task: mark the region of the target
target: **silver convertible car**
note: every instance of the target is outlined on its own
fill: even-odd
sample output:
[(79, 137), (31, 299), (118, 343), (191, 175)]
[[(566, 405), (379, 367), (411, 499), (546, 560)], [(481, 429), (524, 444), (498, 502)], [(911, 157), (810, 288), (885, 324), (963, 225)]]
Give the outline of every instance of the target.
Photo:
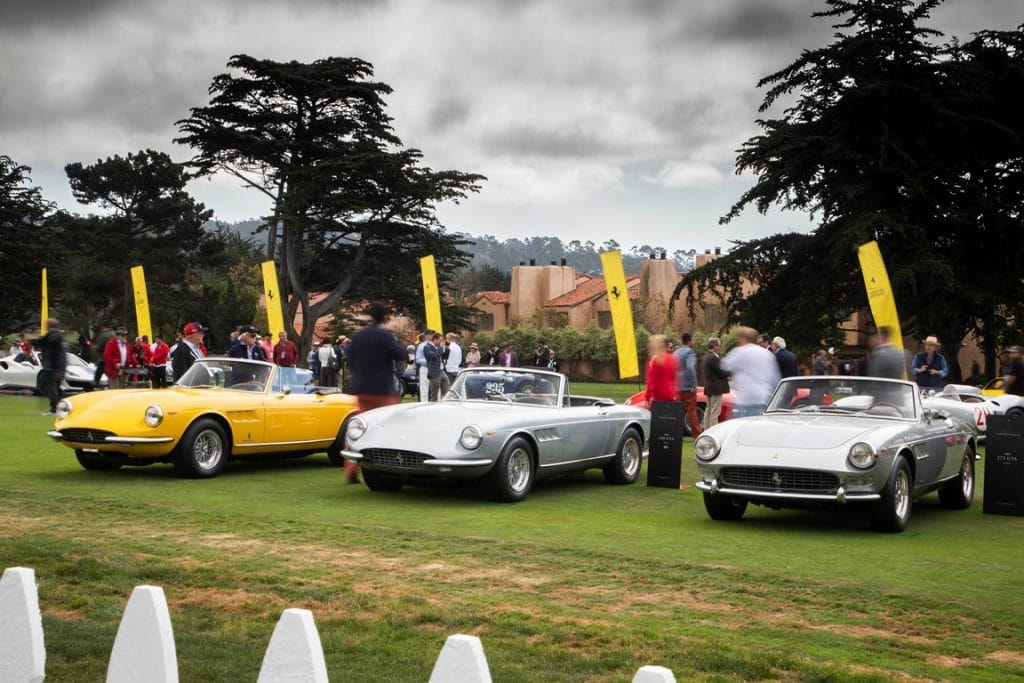
[(925, 408), (913, 382), (855, 377), (816, 376), (787, 378), (779, 384), (763, 415), (724, 422), (703, 432), (694, 445), (700, 478), (695, 485), (702, 491), (708, 516), (717, 520), (739, 520), (750, 502), (774, 508), (847, 504), (867, 507), (873, 528), (884, 531), (903, 531), (911, 515), (912, 498), (937, 489), (942, 506), (954, 509), (969, 508), (974, 494), (975, 435), (971, 426), (937, 408)]
[(649, 411), (616, 404), (610, 399), (570, 395), (568, 379), (560, 373), (530, 368), (470, 368), (460, 371), (446, 397), (435, 403), (408, 403), (375, 409), (349, 419), (343, 456), (362, 465), (364, 483), (373, 491), (396, 490), (405, 485), (448, 479), (481, 481), (492, 498), (502, 502), (517, 502), (528, 496), (534, 481), (600, 466), (608, 483), (631, 484), (638, 478), (650, 425)]

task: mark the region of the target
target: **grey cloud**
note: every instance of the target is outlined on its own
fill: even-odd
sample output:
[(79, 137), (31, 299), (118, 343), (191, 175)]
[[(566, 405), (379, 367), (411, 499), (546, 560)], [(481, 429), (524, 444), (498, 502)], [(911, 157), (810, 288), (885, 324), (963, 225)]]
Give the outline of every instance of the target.
[(539, 156), (549, 158), (597, 158), (624, 151), (618, 147), (580, 130), (545, 130), (525, 125), (512, 125), (497, 132), (485, 135), (482, 143), (485, 153), (501, 156)]
[(101, 20), (114, 11), (135, 6), (132, 0), (5, 0), (0, 7), (0, 33), (14, 33), (29, 29), (79, 26)]
[(463, 123), (468, 119), (471, 109), (467, 102), (459, 98), (449, 97), (442, 99), (434, 105), (429, 113), (428, 122), (431, 129), (436, 132), (444, 132)]

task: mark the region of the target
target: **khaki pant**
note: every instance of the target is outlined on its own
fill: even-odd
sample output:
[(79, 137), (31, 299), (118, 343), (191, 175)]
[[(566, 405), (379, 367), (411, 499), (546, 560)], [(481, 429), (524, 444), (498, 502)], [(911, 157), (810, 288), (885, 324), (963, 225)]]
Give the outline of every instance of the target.
[(722, 406), (722, 395), (708, 395), (704, 414), (703, 429), (707, 429), (712, 426), (718, 424)]

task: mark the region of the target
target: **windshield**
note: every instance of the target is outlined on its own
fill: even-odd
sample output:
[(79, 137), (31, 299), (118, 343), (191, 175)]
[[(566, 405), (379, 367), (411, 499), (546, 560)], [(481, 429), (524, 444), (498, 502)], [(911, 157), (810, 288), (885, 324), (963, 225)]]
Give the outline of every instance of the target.
[(860, 415), (864, 416), (915, 419), (914, 385), (908, 382), (892, 381), (869, 378), (816, 376), (784, 379), (778, 386), (765, 412), (827, 412)]
[(557, 374), (537, 373), (526, 370), (507, 369), (501, 370), (482, 369), (465, 371), (460, 373), (444, 400), (501, 401), (505, 402), (530, 405), (553, 406), (557, 405), (562, 387), (563, 377)]
[(206, 358), (198, 361), (177, 381), (176, 386), (183, 387), (215, 387), (233, 390), (263, 392), (266, 386), (272, 367), (268, 364), (233, 358), (215, 359)]

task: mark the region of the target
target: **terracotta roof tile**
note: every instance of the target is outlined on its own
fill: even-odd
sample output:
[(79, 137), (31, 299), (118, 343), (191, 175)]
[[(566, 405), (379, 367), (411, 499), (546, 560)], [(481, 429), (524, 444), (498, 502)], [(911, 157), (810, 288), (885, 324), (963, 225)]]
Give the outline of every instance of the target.
[(511, 296), (509, 292), (493, 291), (482, 291), (476, 293), (474, 299), (485, 298), (491, 302), (497, 304), (509, 304), (511, 301)]
[[(606, 286), (604, 277), (594, 276), (579, 284), (575, 289), (549, 301), (546, 305), (554, 307), (574, 307), (584, 302), (592, 300), (606, 294)], [(629, 296), (631, 300), (638, 299), (640, 290), (640, 277), (635, 275), (628, 275), (626, 279), (629, 290)]]

